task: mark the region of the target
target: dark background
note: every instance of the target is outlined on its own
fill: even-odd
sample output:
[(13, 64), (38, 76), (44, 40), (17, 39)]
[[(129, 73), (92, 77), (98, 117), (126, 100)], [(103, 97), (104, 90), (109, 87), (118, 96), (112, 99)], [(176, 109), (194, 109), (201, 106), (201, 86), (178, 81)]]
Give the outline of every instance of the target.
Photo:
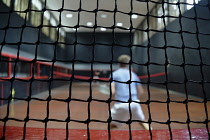
[[(191, 95), (194, 95), (202, 98), (206, 95), (209, 100), (210, 96), (210, 45), (210, 9), (207, 7), (202, 7), (208, 4), (204, 1), (199, 2), (200, 6), (196, 6), (182, 15), (183, 17), (175, 20), (166, 26), (167, 31), (165, 32), (157, 33), (150, 38), (150, 42), (147, 41), (141, 44), (147, 48), (140, 47), (136, 47), (134, 52), (136, 61), (141, 64), (153, 63), (147, 66), (141, 66), (138, 68), (140, 73), (148, 73), (148, 69), (150, 74), (166, 71), (168, 77), (164, 76), (163, 77), (153, 78), (146, 81), (153, 83), (152, 85), (165, 88), (167, 87), (172, 90), (177, 91)], [(171, 64), (166, 67), (166, 59)], [(165, 83), (167, 80), (168, 84), (164, 85), (158, 83)], [(163, 65), (156, 65), (161, 64)]]

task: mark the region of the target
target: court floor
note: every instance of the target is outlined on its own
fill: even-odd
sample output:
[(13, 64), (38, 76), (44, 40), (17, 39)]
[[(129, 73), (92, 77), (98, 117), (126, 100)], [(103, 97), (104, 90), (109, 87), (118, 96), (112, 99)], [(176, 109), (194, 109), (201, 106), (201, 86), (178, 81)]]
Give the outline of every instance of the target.
[[(73, 99), (77, 99), (78, 101), (72, 100), (69, 104), (70, 109), (70, 113), (71, 119), (77, 121), (70, 121), (68, 124), (68, 129), (73, 131), (77, 130), (81, 130), (80, 133), (87, 130), (87, 124), (82, 123), (82, 121), (86, 121), (88, 119), (88, 115), (90, 115), (90, 119), (94, 120), (107, 121), (108, 117), (108, 104), (104, 102), (100, 102), (93, 100), (89, 103), (79, 101), (80, 100), (87, 101), (91, 93), (93, 99), (103, 100), (107, 100), (109, 96), (100, 93), (97, 88), (99, 83), (95, 83), (90, 87), (90, 83), (80, 83), (76, 82), (78, 83), (73, 83), (72, 88), (69, 95), (69, 85), (63, 85), (62, 87), (56, 88), (51, 91), (52, 99), (67, 99), (69, 96)], [(169, 118), (169, 113), (171, 122), (172, 121), (186, 122), (188, 118), (186, 108), (188, 108), (189, 117), (191, 121), (197, 122), (201, 122), (206, 120), (206, 115), (204, 107), (204, 103), (190, 102), (188, 104), (171, 102), (169, 104), (170, 114), (167, 109), (167, 103), (155, 102), (151, 102), (149, 105), (141, 104), (147, 121), (151, 113), (152, 122), (152, 132), (158, 131), (161, 135), (161, 130), (168, 130), (168, 125), (159, 123), (157, 122), (166, 122)], [(47, 107), (47, 101), (43, 101), (31, 100), (29, 106), (29, 119), (33, 119), (27, 122), (26, 125), (27, 128), (36, 130), (38, 132), (39, 129), (45, 128), (45, 124), (40, 121), (34, 121), (37, 120), (43, 120), (49, 115), (48, 119), (53, 120), (47, 123), (47, 128), (52, 130), (56, 129), (62, 130), (66, 129), (66, 122), (52, 121), (55, 120), (61, 120), (65, 121), (68, 116), (68, 104), (67, 102), (52, 100), (49, 103), (49, 113)], [(24, 120), (27, 115), (27, 109), (28, 105), (26, 101), (16, 101), (10, 105), (9, 112), (9, 118), (14, 118), (20, 120)], [(167, 95), (166, 90), (153, 87), (150, 87), (150, 101), (160, 101), (167, 102)], [(107, 131), (108, 124), (100, 122), (90, 122), (89, 129), (94, 130), (98, 130)], [(13, 130), (12, 127), (20, 127), (21, 131), (23, 131), (24, 121), (8, 120), (5, 126), (11, 126), (9, 129)], [(207, 137), (206, 125), (202, 123), (190, 123), (189, 125), (190, 129), (195, 130), (201, 130), (205, 131), (205, 137)], [(180, 94), (175, 92), (169, 91), (170, 95), (170, 99), (176, 101), (183, 101), (186, 99), (185, 95)], [(186, 130), (187, 132), (188, 126), (185, 122), (184, 124), (178, 123), (171, 123), (170, 125), (173, 131), (178, 130)], [(131, 125), (132, 130), (138, 132), (138, 133), (146, 131), (136, 122), (133, 122)], [(0, 118), (2, 119), (6, 116), (7, 112), (7, 105), (5, 105), (0, 107)], [(48, 90), (32, 97), (43, 99), (46, 99), (49, 94)], [(149, 98), (147, 90), (141, 97), (141, 102), (146, 102)], [(123, 131), (128, 130), (128, 125), (125, 125), (117, 130)], [(203, 100), (195, 97), (189, 97), (190, 100), (202, 101)], [(210, 103), (207, 101), (207, 109), (210, 109)], [(3, 127), (1, 127), (0, 137), (3, 132)], [(4, 126), (4, 123), (0, 121), (0, 126)], [(150, 113), (147, 111), (149, 106)], [(149, 135), (149, 131), (145, 132)], [(89, 107), (90, 112), (87, 111)], [(208, 111), (208, 117), (210, 114)], [(141, 130), (143, 131), (136, 131)]]

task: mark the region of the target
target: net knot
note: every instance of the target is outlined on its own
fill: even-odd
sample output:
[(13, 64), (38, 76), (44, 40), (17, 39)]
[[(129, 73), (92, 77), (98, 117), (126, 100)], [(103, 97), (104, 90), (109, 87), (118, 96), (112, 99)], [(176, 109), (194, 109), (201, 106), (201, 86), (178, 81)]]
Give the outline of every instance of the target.
[[(163, 50), (164, 48), (164, 50), (168, 48), (167, 44), (166, 46), (165, 44), (162, 48)], [(167, 29), (164, 29), (164, 32), (167, 32)]]
[(165, 15), (163, 15), (160, 17), (164, 19), (165, 17)]
[(74, 41), (73, 45), (77, 45), (78, 44), (77, 41)]
[[(168, 31), (165, 27), (163, 30), (164, 33), (168, 32)], [(167, 45), (164, 45), (164, 49), (168, 48), (167, 47)]]
[(41, 24), (36, 27), (39, 29), (43, 27), (44, 26)]
[[(112, 42), (112, 46), (115, 46), (117, 44), (114, 42)], [(112, 62), (113, 61), (109, 62), (112, 63)]]
[(106, 99), (106, 103), (111, 103), (112, 101), (110, 97), (107, 101)]
[(168, 59), (167, 61), (166, 59), (165, 64), (166, 66), (170, 64)]
[(43, 7), (42, 10), (44, 13), (46, 11), (46, 7)]
[[(93, 77), (91, 77), (88, 79), (88, 83), (89, 81), (90, 83), (94, 81)], [(96, 79), (96, 81), (97, 81), (97, 80)]]
[(71, 100), (71, 98), (69, 97), (64, 101), (66, 102), (70, 102)]
[(49, 95), (47, 99), (45, 100), (47, 101), (51, 101), (51, 99), (52, 99), (50, 95)]
[(145, 31), (145, 32), (149, 32), (150, 30), (148, 27)]
[[(96, 23), (93, 27), (94, 29), (98, 28), (97, 24)], [(95, 44), (94, 42), (93, 44)]]
[[(6, 26), (2, 29), (7, 30), (9, 29), (9, 26)], [(3, 40), (3, 42), (4, 42), (4, 41)]]
[(197, 83), (200, 83), (198, 84), (204, 85), (205, 81), (203, 79)]
[(63, 27), (62, 26), (60, 22), (57, 26), (59, 28)]
[[(52, 82), (54, 79), (55, 78), (51, 77), (48, 79), (48, 82)], [(52, 75), (51, 74), (51, 76), (52, 76)]]
[(109, 118), (107, 120), (108, 123), (111, 123), (112, 121), (112, 117), (110, 115)]
[(24, 100), (27, 101), (31, 101), (31, 96), (29, 96)]
[(44, 120), (42, 120), (43, 123), (47, 123), (49, 120), (47, 116)]
[(74, 79), (74, 75), (71, 75), (70, 80), (71, 81), (75, 80)]
[(38, 39), (35, 44), (38, 45), (40, 44), (40, 41)]
[(151, 63), (147, 62), (143, 65), (145, 66), (149, 66), (150, 64)]
[(169, 84), (168, 83), (168, 81), (166, 81), (162, 84), (165, 85)]
[(207, 103), (208, 101), (209, 100), (205, 97), (203, 101), (203, 103)]
[(92, 97), (90, 96), (87, 100), (87, 102), (91, 102), (92, 101)]
[(18, 63), (20, 61), (18, 55), (16, 59), (15, 58), (15, 63)]
[(116, 6), (113, 11), (115, 13), (119, 12), (118, 11)]
[(26, 28), (26, 24), (24, 24), (20, 27), (22, 28)]
[(183, 63), (179, 66), (182, 67), (186, 66), (185, 65), (185, 63)]
[(127, 122), (126, 120), (126, 124), (131, 124), (132, 122), (132, 120), (130, 118)]
[(28, 116), (23, 120), (26, 122), (30, 121), (29, 120), (29, 116)]
[(198, 51), (202, 49), (199, 45), (196, 49), (197, 51), (198, 49)]
[(93, 12), (96, 13), (98, 12), (98, 9), (94, 9)]
[(14, 44), (18, 45), (22, 45), (22, 42), (20, 41)]
[(171, 122), (172, 121), (168, 120), (167, 119), (166, 124), (171, 124)]
[(7, 116), (1, 121), (6, 122), (9, 120)]
[(15, 81), (15, 77), (12, 77), (8, 80), (12, 82), (13, 81)]
[(132, 16), (134, 14), (131, 10), (128, 14), (128, 15)]
[(210, 122), (208, 119), (207, 119), (206, 118), (204, 122), (202, 123), (207, 124)]
[(35, 81), (34, 80), (34, 76), (33, 74), (29, 80), (31, 82)]
[(56, 11), (61, 12), (63, 11), (63, 8), (61, 8)]
[(2, 46), (6, 44), (5, 40), (3, 40), (0, 44), (1, 46), (2, 44)]
[(133, 81), (129, 80), (125, 83), (127, 84), (131, 84), (132, 82)]
[(85, 121), (84, 122), (85, 124), (89, 124), (91, 121), (89, 118)]
[(67, 117), (65, 121), (66, 122), (70, 122), (70, 117)]
[(198, 31), (196, 31), (196, 34), (200, 34), (200, 32)]
[(188, 102), (188, 99), (186, 99), (182, 102), (185, 104), (189, 103)]
[(74, 28), (79, 28), (80, 26), (79, 25), (75, 25)]
[(134, 28), (131, 24), (129, 28), (127, 29), (132, 30), (134, 29)]
[(37, 61), (38, 60), (35, 59), (31, 60), (31, 63), (36, 63)]
[[(117, 27), (114, 25), (109, 27), (112, 29), (115, 29)], [(112, 44), (113, 44), (113, 43), (112, 42)]]
[(58, 41), (55, 41), (51, 44), (56, 45), (58, 44)]
[(146, 84), (150, 84), (151, 82), (151, 80), (149, 78), (147, 82), (146, 83)]
[(150, 104), (150, 100), (148, 100), (144, 103), (146, 104)]
[(82, 8), (80, 6), (78, 9), (78, 12), (81, 12), (82, 10)]
[(150, 124), (152, 123), (152, 119), (150, 117), (148, 120), (149, 125)]
[(109, 82), (113, 82), (113, 78), (111, 76), (109, 79)]
[(128, 103), (132, 103), (132, 99), (130, 97), (128, 100)]
[(187, 118), (186, 123), (189, 124), (190, 122), (190, 118)]

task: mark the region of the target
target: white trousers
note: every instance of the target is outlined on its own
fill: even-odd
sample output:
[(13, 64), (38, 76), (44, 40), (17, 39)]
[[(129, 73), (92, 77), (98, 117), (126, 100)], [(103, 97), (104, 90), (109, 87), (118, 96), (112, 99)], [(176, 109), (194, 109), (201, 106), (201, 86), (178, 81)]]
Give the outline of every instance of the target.
[[(111, 114), (112, 120), (127, 121), (130, 119), (129, 104), (130, 103), (119, 103), (119, 102), (114, 104), (111, 110)], [(139, 120), (144, 121), (145, 119), (145, 117), (141, 107), (140, 104), (134, 102), (133, 101), (130, 105), (132, 116), (131, 120)], [(121, 123), (114, 121), (112, 121), (112, 124), (116, 125), (118, 127), (126, 123)]]

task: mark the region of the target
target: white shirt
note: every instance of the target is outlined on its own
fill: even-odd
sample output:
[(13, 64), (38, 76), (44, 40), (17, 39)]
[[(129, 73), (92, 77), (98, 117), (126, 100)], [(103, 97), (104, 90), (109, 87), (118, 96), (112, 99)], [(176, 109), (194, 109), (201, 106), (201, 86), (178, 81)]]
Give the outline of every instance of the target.
[[(131, 94), (131, 96), (132, 100), (138, 100), (137, 93), (137, 86), (141, 84), (137, 82), (140, 82), (140, 80), (137, 75), (133, 72), (126, 68), (119, 68), (119, 69), (115, 71), (111, 74), (113, 74), (113, 80), (115, 80), (117, 81), (114, 81), (116, 90), (116, 94), (115, 98), (116, 100), (125, 101), (127, 102), (130, 96), (130, 92)], [(131, 82), (132, 80), (131, 84), (130, 84), (125, 83), (130, 80)], [(130, 88), (129, 89), (129, 84), (130, 86)], [(124, 83), (121, 83), (122, 82)]]

